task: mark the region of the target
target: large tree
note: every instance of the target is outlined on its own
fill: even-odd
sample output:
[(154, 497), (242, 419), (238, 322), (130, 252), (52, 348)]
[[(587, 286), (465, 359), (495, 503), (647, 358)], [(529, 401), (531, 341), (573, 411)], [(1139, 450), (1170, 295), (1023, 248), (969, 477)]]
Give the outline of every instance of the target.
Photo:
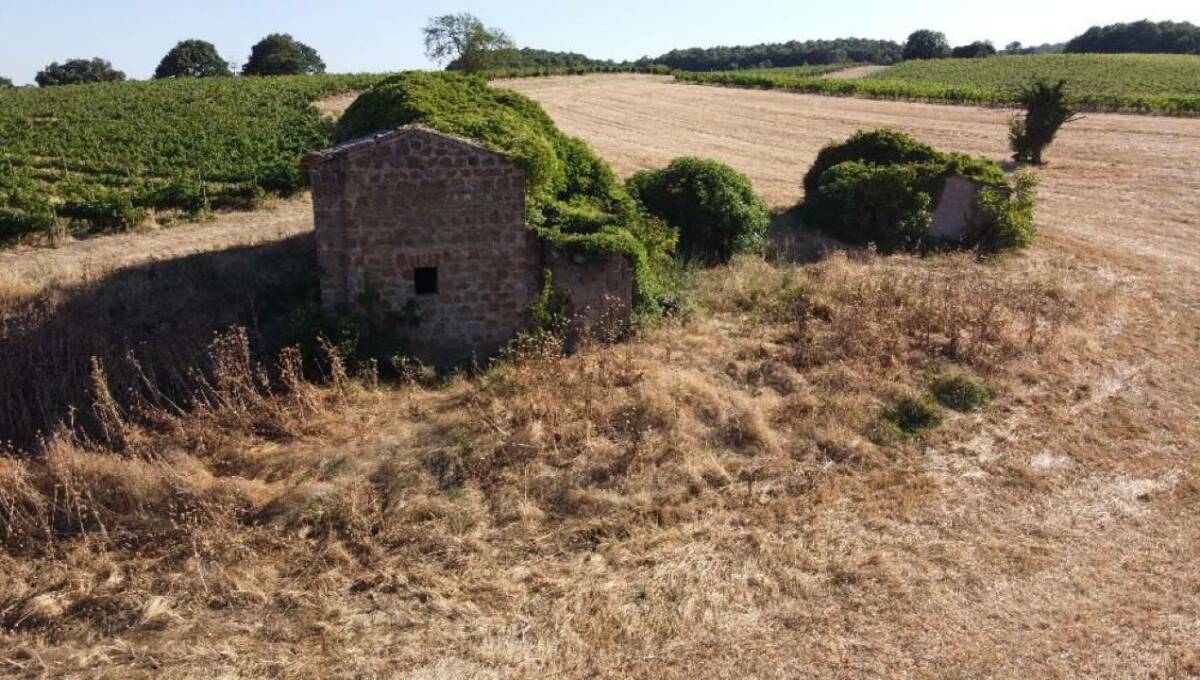
[(35, 76), (35, 80), (39, 86), (43, 87), (94, 82), (123, 81), (126, 77), (124, 73), (114, 69), (109, 61), (99, 58), (88, 59), (72, 59), (61, 64), (53, 62)]
[(325, 72), (325, 64), (321, 59), (315, 49), (294, 39), (291, 35), (275, 33), (267, 36), (253, 46), (249, 59), (242, 69), (243, 75), (258, 75), (262, 76), (316, 74)]
[(487, 28), (478, 17), (465, 13), (432, 17), (423, 29), (426, 55), (437, 63), (450, 62), (455, 69), (471, 73), (483, 71), (503, 61), (515, 48), (511, 39), (502, 30)]
[(221, 58), (213, 44), (204, 40), (191, 39), (179, 42), (163, 57), (154, 74), (155, 79), (199, 77), (228, 76), (232, 75), (228, 62)]
[(918, 30), (910, 35), (905, 46), (903, 56), (903, 60), (935, 59), (949, 57), (951, 50), (946, 37), (943, 33), (930, 30)]

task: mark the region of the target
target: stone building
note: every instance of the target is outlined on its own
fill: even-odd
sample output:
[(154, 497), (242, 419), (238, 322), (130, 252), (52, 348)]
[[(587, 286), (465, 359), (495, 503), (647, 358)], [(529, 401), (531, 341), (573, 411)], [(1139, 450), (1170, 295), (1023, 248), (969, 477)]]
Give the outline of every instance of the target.
[(633, 266), (624, 255), (597, 260), (561, 253), (526, 226), (526, 181), (523, 169), (506, 157), (474, 143), (422, 127), (412, 126), (362, 137), (307, 156), (304, 163), (311, 179), (322, 302), (327, 311), (365, 306), (400, 319), (409, 352), (427, 362), (442, 364), (489, 357), (530, 324), (529, 308), (543, 288), (544, 271), (550, 270), (555, 287), (570, 299), (577, 330), (603, 316), (628, 315), (633, 300)]

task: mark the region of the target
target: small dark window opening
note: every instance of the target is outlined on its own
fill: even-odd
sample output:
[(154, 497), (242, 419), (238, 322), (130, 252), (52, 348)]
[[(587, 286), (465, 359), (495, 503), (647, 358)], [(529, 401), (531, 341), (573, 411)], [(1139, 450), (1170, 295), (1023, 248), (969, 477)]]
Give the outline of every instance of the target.
[(438, 293), (438, 271), (436, 267), (420, 267), (414, 269), (414, 279), (415, 293), (418, 295), (430, 295)]

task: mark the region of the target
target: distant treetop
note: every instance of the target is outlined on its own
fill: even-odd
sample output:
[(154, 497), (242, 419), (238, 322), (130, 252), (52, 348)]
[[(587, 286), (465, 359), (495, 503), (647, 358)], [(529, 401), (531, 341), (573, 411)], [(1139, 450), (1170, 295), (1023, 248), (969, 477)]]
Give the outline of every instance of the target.
[(945, 58), (951, 56), (951, 49), (944, 33), (927, 30), (918, 30), (910, 35), (904, 48), (903, 57), (904, 61), (913, 60), (934, 59)]
[(980, 58), (995, 55), (997, 51), (993, 44), (989, 41), (977, 41), (970, 44), (954, 48), (951, 53), (952, 58)]
[(1121, 23), (1104, 26), (1095, 26), (1067, 43), (1065, 51), (1076, 53), (1151, 53), (1200, 54), (1200, 27), (1188, 22), (1176, 22), (1166, 21), (1157, 23), (1144, 20), (1132, 23)]
[(12, 88), (14, 85), (11, 79), (3, 77), (0, 77), (0, 89)]
[(71, 59), (61, 64), (53, 62), (35, 76), (35, 80), (40, 87), (96, 82), (123, 81), (126, 77), (123, 72), (114, 69), (109, 61), (99, 58), (91, 59)]
[(252, 47), (250, 58), (242, 69), (243, 75), (269, 76), (315, 74), (324, 73), (326, 66), (314, 48), (294, 39), (291, 35), (275, 33), (267, 36)]
[(212, 43), (203, 40), (191, 39), (180, 42), (165, 55), (155, 71), (154, 79), (174, 78), (228, 76), (232, 75), (229, 63), (220, 57)]

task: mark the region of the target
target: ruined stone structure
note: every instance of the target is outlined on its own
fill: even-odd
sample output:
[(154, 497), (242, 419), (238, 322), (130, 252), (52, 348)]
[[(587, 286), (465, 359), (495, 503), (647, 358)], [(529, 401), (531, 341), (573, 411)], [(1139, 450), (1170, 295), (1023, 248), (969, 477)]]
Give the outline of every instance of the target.
[[(950, 176), (946, 180), (939, 202), (935, 209), (928, 235), (941, 240), (956, 243), (978, 239), (980, 232), (988, 226), (988, 219), (982, 208), (979, 198), (983, 186), (961, 176)], [(992, 191), (1008, 191), (1008, 188), (992, 187)]]
[(545, 269), (552, 270), (555, 287), (568, 295), (581, 325), (616, 310), (627, 315), (633, 298), (632, 264), (623, 256), (597, 260), (559, 253), (526, 227), (526, 182), (523, 170), (504, 156), (473, 143), (421, 127), (406, 127), (353, 140), (306, 157), (305, 166), (311, 178), (323, 307), (328, 311), (358, 307), (416, 322), (403, 330), (411, 353), (427, 362), (444, 363), (487, 358), (530, 324), (529, 307), (542, 289)]

